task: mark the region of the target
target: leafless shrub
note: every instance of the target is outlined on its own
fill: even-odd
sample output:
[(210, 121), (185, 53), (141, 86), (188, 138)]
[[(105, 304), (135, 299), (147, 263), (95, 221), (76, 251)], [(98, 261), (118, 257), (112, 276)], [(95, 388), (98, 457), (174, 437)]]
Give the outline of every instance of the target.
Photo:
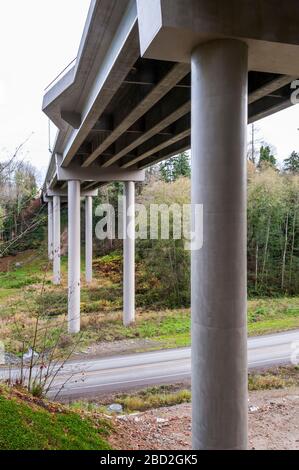
[[(16, 323), (18, 341), (20, 345), (20, 360), (17, 366), (10, 364), (6, 380), (7, 384), (13, 386), (22, 386), (35, 396), (41, 397), (45, 396), (54, 390), (57, 390), (54, 399), (57, 398), (65, 386), (73, 377), (76, 374), (81, 375), (80, 371), (67, 375), (57, 389), (55, 382), (69, 360), (80, 344), (81, 338), (79, 334), (75, 339), (67, 334), (67, 321), (64, 315), (61, 319), (53, 320), (48, 314), (47, 310), (48, 302), (43, 301), (46, 297), (45, 290), (47, 268), (44, 274), (42, 285), (36, 299), (37, 311), (33, 319), (31, 334), (29, 335), (21, 323)], [(64, 303), (66, 299), (62, 296), (60, 301)], [(24, 302), (27, 302), (26, 295), (24, 295)], [(28, 311), (30, 311), (30, 305), (28, 305)]]

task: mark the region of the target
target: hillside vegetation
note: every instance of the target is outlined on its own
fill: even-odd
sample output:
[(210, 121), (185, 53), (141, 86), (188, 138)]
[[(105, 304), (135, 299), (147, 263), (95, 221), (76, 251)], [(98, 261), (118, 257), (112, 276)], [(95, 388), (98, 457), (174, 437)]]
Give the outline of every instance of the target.
[[(83, 281), (81, 301), (81, 335), (77, 338), (68, 336), (66, 332), (67, 297), (67, 268), (66, 257), (62, 261), (62, 286), (51, 285), (51, 273), (47, 261), (34, 256), (35, 251), (31, 251), (21, 256), (14, 258), (14, 262), (22, 262), (20, 267), (12, 269), (7, 273), (0, 273), (0, 338), (5, 344), (7, 351), (19, 354), (31, 347), (37, 319), (39, 333), (36, 347), (37, 351), (55, 346), (57, 354), (66, 353), (74, 347), (82, 349), (91, 344), (127, 339), (150, 340), (146, 347), (143, 343), (142, 348), (154, 349), (169, 347), (186, 346), (190, 344), (190, 308), (167, 308), (167, 299), (159, 298), (155, 306), (157, 280), (152, 277), (148, 280), (144, 276), (144, 267), (141, 262), (137, 262), (137, 309), (136, 324), (128, 328), (122, 326), (122, 257), (118, 251), (107, 256), (96, 258), (94, 264), (94, 280), (91, 286), (87, 286)], [(290, 297), (281, 297), (248, 299), (248, 330), (250, 335), (265, 334), (299, 327), (299, 296)]]

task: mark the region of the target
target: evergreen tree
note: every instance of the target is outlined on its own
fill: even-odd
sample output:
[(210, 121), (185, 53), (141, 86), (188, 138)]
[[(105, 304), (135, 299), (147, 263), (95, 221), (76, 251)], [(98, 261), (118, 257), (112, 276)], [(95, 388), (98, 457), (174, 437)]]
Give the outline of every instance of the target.
[(260, 151), (260, 155), (258, 167), (260, 168), (266, 166), (275, 168), (277, 163), (275, 156), (273, 155), (269, 146), (267, 145), (265, 146), (261, 146)]
[(171, 182), (176, 181), (180, 177), (186, 177), (190, 178), (191, 174), (191, 169), (189, 156), (188, 156), (187, 152), (183, 152), (176, 156), (170, 158), (164, 162), (160, 164), (160, 172), (162, 179), (166, 182)]
[(290, 156), (289, 158), (285, 159), (283, 163), (283, 167), (284, 171), (294, 174), (299, 174), (299, 153), (293, 151)]
[(160, 172), (162, 180), (163, 180), (166, 182), (171, 182), (172, 180), (172, 175), (173, 161), (174, 157), (172, 157), (161, 163), (160, 166)]
[(191, 176), (191, 171), (190, 160), (188, 154), (184, 152), (175, 157), (173, 164), (173, 179), (174, 181), (180, 177), (186, 177), (190, 178)]

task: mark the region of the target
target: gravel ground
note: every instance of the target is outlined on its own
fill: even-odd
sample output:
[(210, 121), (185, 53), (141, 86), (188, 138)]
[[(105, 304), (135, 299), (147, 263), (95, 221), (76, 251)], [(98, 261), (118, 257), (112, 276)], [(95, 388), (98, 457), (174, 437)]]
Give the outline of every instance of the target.
[[(176, 406), (152, 410), (127, 416), (120, 416), (115, 419), (115, 427), (117, 431), (111, 438), (111, 443), (114, 448), (121, 450), (191, 450), (191, 404), (184, 404)], [(249, 412), (249, 449), (299, 449), (299, 388), (290, 388), (292, 389), (250, 392), (248, 408)]]

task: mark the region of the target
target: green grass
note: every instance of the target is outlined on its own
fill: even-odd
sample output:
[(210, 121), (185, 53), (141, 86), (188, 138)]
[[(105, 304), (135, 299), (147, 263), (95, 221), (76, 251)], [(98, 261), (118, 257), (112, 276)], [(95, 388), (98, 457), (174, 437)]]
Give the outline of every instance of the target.
[(253, 336), (266, 334), (270, 334), (276, 332), (280, 332), (289, 330), (299, 328), (299, 321), (298, 317), (294, 318), (275, 318), (267, 320), (261, 321), (258, 323), (248, 323), (248, 332), (249, 336)]
[[(19, 289), (23, 287), (38, 283), (42, 281), (44, 275), (43, 272), (47, 263), (44, 259), (38, 257), (37, 253), (33, 254), (31, 250), (26, 256), (26, 252), (19, 256), (12, 258), (9, 272), (0, 272), (0, 283), (1, 289), (0, 296), (3, 290), (15, 289)], [(20, 263), (20, 266), (16, 267), (16, 263)]]
[[(90, 309), (82, 309), (87, 315), (83, 316), (82, 329), (83, 335), (82, 340), (87, 342), (98, 341), (112, 341), (131, 338), (150, 339), (154, 344), (156, 341), (156, 346), (152, 345), (152, 349), (164, 347), (164, 348), (181, 347), (190, 345), (190, 309), (169, 309), (148, 311), (146, 310), (139, 310), (136, 318), (136, 324), (127, 329), (123, 327), (121, 321), (121, 313), (113, 312), (113, 307), (107, 309), (106, 314), (100, 313), (92, 312), (92, 307), (97, 307), (103, 313), (103, 309), (91, 302)], [(299, 297), (284, 298), (248, 300), (248, 333), (252, 336), (254, 335), (265, 334), (299, 328)]]
[(283, 298), (248, 300), (248, 329), (249, 335), (255, 335), (264, 334), (298, 328), (299, 326), (299, 297), (281, 297)]
[(56, 410), (52, 408), (48, 409), (48, 404), (39, 400), (35, 402), (31, 400), (24, 394), (21, 397), (0, 387), (0, 450), (95, 450), (110, 449), (106, 440), (107, 436), (107, 428), (103, 422), (96, 423), (87, 417), (82, 417), (79, 413), (73, 412), (61, 406)]
[(6, 299), (11, 298), (18, 293), (18, 289), (6, 288), (2, 288), (1, 286), (0, 291), (0, 301), (3, 300), (5, 301)]
[(166, 310), (162, 312), (153, 312), (150, 316), (149, 320), (144, 322), (137, 326), (138, 335), (143, 338), (149, 338), (155, 341), (162, 342), (167, 347), (182, 347), (190, 344), (190, 313), (189, 309), (184, 309), (180, 310)]

